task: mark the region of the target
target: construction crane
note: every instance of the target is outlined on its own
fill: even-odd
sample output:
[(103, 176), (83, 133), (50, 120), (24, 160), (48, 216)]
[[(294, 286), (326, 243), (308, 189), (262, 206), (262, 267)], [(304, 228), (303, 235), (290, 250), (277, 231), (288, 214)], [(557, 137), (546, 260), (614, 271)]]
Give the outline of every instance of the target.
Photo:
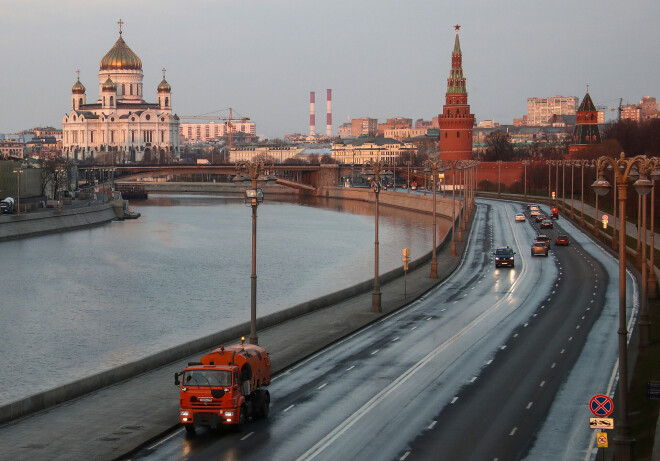
[[(180, 116), (181, 119), (188, 119), (211, 120), (219, 120), (224, 121), (227, 128), (228, 146), (230, 152), (233, 146), (233, 121), (247, 122), (251, 119), (248, 117), (241, 117), (243, 116), (235, 117), (233, 115), (233, 110), (230, 106), (229, 111), (229, 116), (216, 116), (210, 115), (216, 112), (222, 112), (220, 111), (216, 111), (211, 113), (193, 116)], [(221, 110), (225, 111), (226, 109)]]
[(618, 110), (618, 119), (620, 122), (623, 107), (622, 100), (624, 99), (620, 98), (619, 101), (619, 105), (617, 106), (596, 106), (597, 111), (598, 110), (612, 110), (610, 111)]

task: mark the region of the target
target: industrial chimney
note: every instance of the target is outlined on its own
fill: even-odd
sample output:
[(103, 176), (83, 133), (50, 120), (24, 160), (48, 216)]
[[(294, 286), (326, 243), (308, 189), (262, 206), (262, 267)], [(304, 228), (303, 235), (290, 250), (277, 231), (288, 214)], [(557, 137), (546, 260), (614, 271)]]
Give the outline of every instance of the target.
[(332, 101), (331, 94), (332, 90), (331, 89), (327, 89), (327, 115), (326, 134), (328, 137), (332, 137)]
[(310, 92), (310, 136), (314, 136), (315, 134), (315, 94), (314, 92)]

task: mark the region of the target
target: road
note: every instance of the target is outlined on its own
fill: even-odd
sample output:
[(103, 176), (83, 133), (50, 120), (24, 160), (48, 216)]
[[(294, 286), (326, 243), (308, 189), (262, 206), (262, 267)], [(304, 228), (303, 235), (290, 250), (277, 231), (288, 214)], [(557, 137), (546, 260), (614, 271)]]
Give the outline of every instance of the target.
[[(236, 459), (304, 460), (491, 459), (588, 459), (593, 455), (587, 405), (592, 394), (612, 392), (616, 349), (602, 344), (595, 352), (590, 344), (616, 332), (617, 267), (611, 258), (567, 222), (557, 222), (572, 239), (571, 246), (558, 248), (553, 245), (549, 257), (531, 257), (530, 247), (539, 226), (533, 222), (514, 223), (514, 214), (523, 210), (520, 204), (480, 200), (465, 259), (455, 274), (433, 291), (406, 308), (324, 350), (278, 376), (269, 388), (272, 398), (269, 420), (252, 422), (242, 432), (199, 430), (194, 438), (180, 430), (140, 452), (132, 459)], [(494, 268), (492, 253), (496, 247), (508, 245), (516, 251), (516, 268)], [(544, 433), (549, 427), (556, 442), (544, 443)], [(559, 229), (543, 230), (554, 240)]]

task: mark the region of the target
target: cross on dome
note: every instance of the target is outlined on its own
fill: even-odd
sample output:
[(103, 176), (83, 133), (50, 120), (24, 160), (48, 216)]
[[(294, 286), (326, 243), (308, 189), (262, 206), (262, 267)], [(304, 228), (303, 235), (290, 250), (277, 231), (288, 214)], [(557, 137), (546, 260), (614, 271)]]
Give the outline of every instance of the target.
[(163, 79), (165, 79), (165, 77), (166, 69), (164, 68), (162, 68), (163, 75)]
[(120, 20), (118, 21), (119, 27), (119, 32), (121, 36), (122, 33), (122, 27), (124, 23), (120, 17)]

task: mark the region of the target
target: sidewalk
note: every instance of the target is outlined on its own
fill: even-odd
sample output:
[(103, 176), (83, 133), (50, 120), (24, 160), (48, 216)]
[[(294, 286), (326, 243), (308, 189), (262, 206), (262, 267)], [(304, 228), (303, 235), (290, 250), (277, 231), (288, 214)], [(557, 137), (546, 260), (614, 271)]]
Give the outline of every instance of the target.
[[(200, 353), (141, 375), (0, 427), (0, 451), (2, 459), (23, 460), (111, 460), (124, 456), (178, 426), (178, 389), (173, 382), (174, 373), (181, 370), (189, 360), (199, 360)], [(411, 302), (432, 288), (452, 273), (462, 257), (467, 241), (456, 242), (457, 257), (450, 256), (450, 241), (446, 241), (438, 253), (438, 279), (430, 279), (430, 260), (406, 275), (406, 298), (402, 277), (381, 285), (382, 299), (382, 314), (371, 313), (372, 293), (368, 291), (327, 308), (316, 311), (258, 332), (259, 343), (268, 350), (271, 358), (273, 374), (301, 360), (337, 340), (373, 322)]]

